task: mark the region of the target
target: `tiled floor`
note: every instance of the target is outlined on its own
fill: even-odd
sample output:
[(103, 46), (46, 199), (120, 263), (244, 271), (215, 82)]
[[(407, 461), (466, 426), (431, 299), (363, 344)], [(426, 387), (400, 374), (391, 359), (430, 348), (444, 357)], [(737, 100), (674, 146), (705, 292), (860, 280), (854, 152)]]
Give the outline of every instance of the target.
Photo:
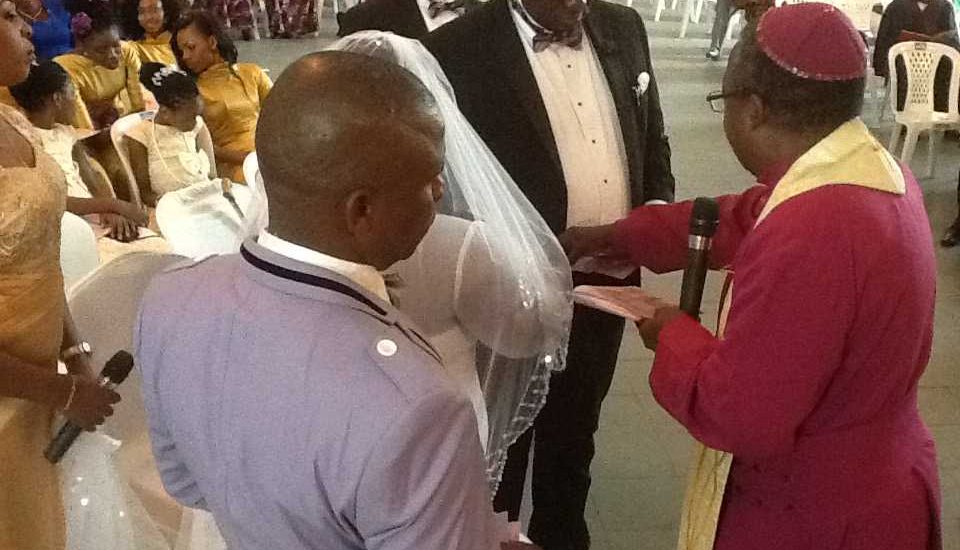
[[(690, 445), (690, 437), (653, 402), (646, 380), (652, 355), (643, 348), (634, 331), (627, 329), (615, 383), (604, 408), (589, 511), (596, 550), (665, 550), (675, 547), (678, 511)], [(654, 23), (650, 4), (638, 0), (650, 34), (654, 63), (673, 149), (673, 165), (678, 184), (678, 198), (734, 192), (752, 183), (749, 175), (738, 165), (724, 140), (719, 116), (711, 113), (703, 97), (719, 85), (725, 65), (705, 61), (703, 55), (708, 40), (706, 23), (692, 27), (687, 39), (676, 39), (680, 16), (667, 11), (662, 22)], [(960, 550), (960, 250), (938, 250), (939, 276), (936, 337), (933, 356), (921, 387), (921, 407), (939, 445), (944, 503), (944, 532), (946, 550)], [(960, 151), (956, 141), (943, 145), (936, 177), (922, 182), (935, 235), (940, 233), (956, 214), (956, 182)], [(270, 67), (275, 77), (293, 58), (328, 44), (335, 33), (331, 19), (326, 19), (321, 38), (296, 41), (269, 41), (241, 44), (241, 57)], [(646, 276), (648, 289), (665, 296), (676, 295), (679, 287), (678, 276)], [(718, 280), (714, 278), (705, 301), (708, 309), (716, 310)], [(918, 148), (915, 166), (919, 171), (926, 157), (924, 148)], [(886, 142), (889, 126), (887, 122), (877, 133)], [(868, 105), (867, 121), (874, 124), (876, 116)]]

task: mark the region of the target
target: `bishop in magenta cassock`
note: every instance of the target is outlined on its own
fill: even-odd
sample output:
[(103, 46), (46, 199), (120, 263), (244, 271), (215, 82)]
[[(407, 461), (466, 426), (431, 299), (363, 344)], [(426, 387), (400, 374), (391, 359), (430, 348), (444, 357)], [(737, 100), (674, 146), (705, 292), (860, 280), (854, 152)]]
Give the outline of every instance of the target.
[[(918, 412), (917, 387), (931, 352), (936, 273), (931, 234), (921, 191), (908, 168), (898, 163), (871, 135), (860, 119), (866, 64), (865, 44), (848, 19), (830, 5), (809, 2), (769, 10), (745, 35), (733, 53), (721, 92), (711, 99), (724, 102), (724, 131), (739, 160), (760, 182), (742, 194), (720, 197), (721, 219), (712, 250), (712, 267), (730, 269), (732, 284), (721, 315), (722, 334), (718, 337), (673, 306), (660, 308), (655, 318), (639, 324), (647, 345), (657, 351), (649, 380), (655, 397), (702, 445), (695, 458), (681, 522), (680, 548), (694, 550), (924, 550), (940, 548), (940, 493), (934, 443)], [(572, 258), (599, 253), (618, 255), (660, 273), (685, 268), (690, 202), (640, 208), (612, 226), (572, 229), (562, 239)]]

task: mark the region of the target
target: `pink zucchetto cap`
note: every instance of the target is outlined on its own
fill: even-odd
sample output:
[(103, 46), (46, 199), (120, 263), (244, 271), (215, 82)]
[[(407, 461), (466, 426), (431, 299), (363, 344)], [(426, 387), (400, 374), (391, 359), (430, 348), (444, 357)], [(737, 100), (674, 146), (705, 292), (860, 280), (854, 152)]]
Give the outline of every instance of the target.
[(801, 78), (820, 81), (841, 81), (865, 78), (867, 69), (867, 49), (862, 37), (848, 17), (835, 7), (824, 3), (800, 3), (767, 10), (759, 20), (756, 32), (758, 46), (772, 61), (785, 70)]

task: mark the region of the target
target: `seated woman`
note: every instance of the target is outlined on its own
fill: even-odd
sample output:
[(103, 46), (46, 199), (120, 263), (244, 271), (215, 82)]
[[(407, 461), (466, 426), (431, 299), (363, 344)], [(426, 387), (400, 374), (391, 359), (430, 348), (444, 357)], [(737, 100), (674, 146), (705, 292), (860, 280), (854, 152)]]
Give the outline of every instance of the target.
[(192, 11), (179, 21), (173, 32), (174, 36), (173, 46), (178, 65), (197, 77), (197, 84), (205, 105), (203, 117), (212, 136), (219, 173), (237, 182), (244, 182), (242, 166), (247, 155), (253, 151), (256, 126), (263, 102), (272, 87), (272, 82), (261, 67), (253, 64), (237, 64), (238, 50), (213, 15), (202, 11)]
[[(116, 199), (104, 174), (94, 168), (82, 143), (83, 136), (90, 133), (65, 124), (71, 114), (75, 92), (66, 72), (54, 62), (49, 61), (33, 67), (27, 80), (13, 87), (11, 91), (32, 124), (45, 152), (53, 158), (66, 176), (67, 186), (66, 208), (71, 213), (86, 217), (92, 224), (98, 237), (101, 260), (106, 261), (119, 254), (136, 250), (166, 251), (163, 242), (145, 242), (148, 238), (157, 236), (141, 228), (147, 226), (148, 218), (144, 211), (132, 203)], [(136, 245), (121, 246), (116, 243), (133, 243), (140, 240)]]
[(155, 62), (165, 65), (176, 65), (176, 59), (171, 44), (172, 34), (170, 30), (180, 16), (180, 8), (176, 0), (126, 0), (122, 7), (123, 17), (123, 31), (126, 39), (130, 40), (137, 53), (141, 63)]
[(213, 146), (209, 132), (201, 115), (204, 105), (194, 79), (175, 66), (167, 66), (156, 63), (146, 63), (143, 68), (141, 78), (144, 85), (156, 98), (160, 108), (154, 118), (143, 121), (124, 136), (124, 144), (129, 152), (130, 162), (144, 203), (153, 206), (162, 194), (217, 179), (216, 167), (210, 162)]
[(71, 26), (76, 44), (74, 52), (57, 57), (55, 61), (67, 71), (78, 93), (75, 104), (72, 125), (78, 128), (99, 130), (108, 127), (121, 115), (144, 110), (144, 99), (139, 80), (140, 61), (133, 47), (119, 40), (119, 31), (109, 4), (98, 0), (67, 0), (67, 7), (72, 13)]

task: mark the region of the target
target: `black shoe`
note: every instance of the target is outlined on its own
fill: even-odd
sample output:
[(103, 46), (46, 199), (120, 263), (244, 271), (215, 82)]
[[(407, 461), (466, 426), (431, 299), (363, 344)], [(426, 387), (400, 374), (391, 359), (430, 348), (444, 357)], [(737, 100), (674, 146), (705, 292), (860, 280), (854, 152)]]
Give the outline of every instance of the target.
[(941, 246), (948, 248), (956, 246), (960, 243), (960, 219), (957, 219), (945, 233), (940, 242)]
[(719, 48), (710, 48), (706, 53), (706, 59), (713, 61), (718, 61), (721, 52)]

